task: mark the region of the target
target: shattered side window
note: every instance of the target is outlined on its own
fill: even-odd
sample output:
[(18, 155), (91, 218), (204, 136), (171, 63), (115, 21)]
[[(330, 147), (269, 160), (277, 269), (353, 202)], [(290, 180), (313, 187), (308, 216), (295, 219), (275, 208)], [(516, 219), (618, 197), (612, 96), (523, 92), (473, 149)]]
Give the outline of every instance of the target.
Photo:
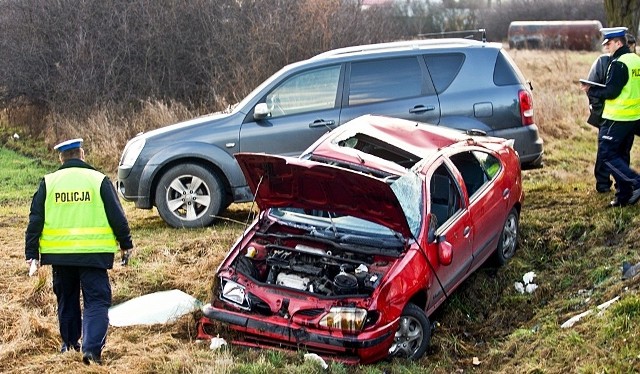
[(391, 188), (399, 201), (407, 220), (410, 229), (414, 237), (417, 237), (422, 221), (423, 200), (422, 195), (422, 185), (421, 180), (418, 175), (412, 172), (408, 172), (396, 180), (391, 184)]
[(501, 165), (499, 160), (495, 157), (487, 153), (475, 151), (473, 153), (480, 163), (484, 169), (489, 179), (491, 180), (498, 174), (501, 169)]

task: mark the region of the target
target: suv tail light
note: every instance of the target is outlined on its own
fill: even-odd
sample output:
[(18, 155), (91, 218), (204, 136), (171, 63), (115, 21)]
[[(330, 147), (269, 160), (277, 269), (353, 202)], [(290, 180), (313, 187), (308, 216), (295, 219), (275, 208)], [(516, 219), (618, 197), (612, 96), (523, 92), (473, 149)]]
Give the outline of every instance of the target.
[(534, 115), (533, 106), (533, 100), (531, 95), (528, 91), (524, 90), (520, 90), (518, 94), (519, 98), (520, 110), (522, 125), (526, 126), (534, 124), (533, 113)]

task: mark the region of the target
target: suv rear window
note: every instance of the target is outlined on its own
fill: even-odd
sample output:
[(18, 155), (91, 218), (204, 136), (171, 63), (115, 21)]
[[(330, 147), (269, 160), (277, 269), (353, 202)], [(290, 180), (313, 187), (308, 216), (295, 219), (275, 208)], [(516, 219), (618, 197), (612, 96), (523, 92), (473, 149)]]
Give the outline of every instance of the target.
[(465, 55), (461, 53), (454, 53), (450, 54), (438, 54), (424, 55), (425, 60), (435, 87), (437, 93), (439, 94), (445, 91), (453, 81), (459, 72), (462, 65), (465, 59)]
[(422, 73), (417, 58), (411, 57), (409, 58), (400, 58), (361, 62), (355, 62), (351, 64), (351, 68), (349, 92), (349, 106), (421, 96), (422, 90)]
[(515, 64), (509, 61), (509, 58), (503, 50), (498, 53), (495, 65), (493, 78), (494, 82), (497, 86), (502, 86), (520, 84), (520, 81), (516, 72), (513, 67)]

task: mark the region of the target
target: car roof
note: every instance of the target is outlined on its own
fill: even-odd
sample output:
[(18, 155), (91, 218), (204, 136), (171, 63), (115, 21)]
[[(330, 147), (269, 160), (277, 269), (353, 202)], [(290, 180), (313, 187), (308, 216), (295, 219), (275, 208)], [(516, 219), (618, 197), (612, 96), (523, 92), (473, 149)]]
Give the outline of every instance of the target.
[(365, 134), (373, 138), (379, 139), (399, 149), (406, 151), (419, 157), (424, 160), (430, 158), (443, 149), (460, 143), (478, 145), (484, 142), (501, 142), (505, 140), (483, 136), (473, 136), (459, 130), (413, 121), (377, 115), (364, 115), (348, 122), (329, 133), (312, 145), (303, 155), (311, 153), (315, 156), (332, 158), (339, 154), (349, 157), (353, 157), (357, 160), (360, 155), (354, 155), (351, 149), (339, 145), (340, 141), (344, 140), (359, 134)]
[[(413, 121), (377, 115), (364, 115), (348, 122), (322, 137), (306, 150), (300, 157), (331, 163), (348, 164), (352, 168), (371, 171), (376, 170), (384, 174), (402, 175), (411, 169), (419, 173), (443, 154), (453, 152), (460, 148), (469, 149), (469, 147), (494, 151), (506, 146), (512, 147), (512, 142), (506, 139), (476, 134), (470, 134), (465, 131)], [(347, 142), (357, 139), (357, 146), (350, 146)]]
[(331, 50), (317, 55), (308, 60), (311, 61), (341, 57), (351, 57), (359, 55), (363, 55), (383, 53), (403, 52), (421, 50), (445, 49), (452, 48), (454, 49), (476, 47), (483, 47), (502, 48), (501, 43), (492, 43), (469, 39), (461, 38), (444, 38), (442, 39), (426, 39), (392, 42), (353, 46)]

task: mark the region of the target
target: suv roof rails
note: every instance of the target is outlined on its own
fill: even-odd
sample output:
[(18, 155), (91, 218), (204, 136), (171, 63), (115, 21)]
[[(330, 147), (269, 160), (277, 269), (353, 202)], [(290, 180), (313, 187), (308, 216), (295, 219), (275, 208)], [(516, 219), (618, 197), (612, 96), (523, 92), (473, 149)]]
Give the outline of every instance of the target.
[[(419, 37), (426, 37), (430, 38), (437, 37), (442, 38), (449, 37), (449, 39), (453, 35), (460, 35), (459, 38), (467, 39), (471, 39), (475, 40), (478, 34), (480, 34), (480, 39), (479, 41), (483, 42), (487, 42), (486, 29), (481, 28), (479, 29), (465, 30), (444, 32), (434, 33), (418, 34)], [(465, 34), (465, 36), (461, 36)]]
[(466, 38), (443, 38), (441, 39), (424, 39), (401, 41), (383, 43), (363, 45), (340, 48), (321, 53), (312, 57), (311, 59), (318, 59), (333, 56), (337, 56), (362, 52), (371, 52), (395, 49), (417, 49), (424, 46), (429, 46), (450, 45), (454, 44), (463, 45), (467, 45), (472, 44), (477, 41)]

